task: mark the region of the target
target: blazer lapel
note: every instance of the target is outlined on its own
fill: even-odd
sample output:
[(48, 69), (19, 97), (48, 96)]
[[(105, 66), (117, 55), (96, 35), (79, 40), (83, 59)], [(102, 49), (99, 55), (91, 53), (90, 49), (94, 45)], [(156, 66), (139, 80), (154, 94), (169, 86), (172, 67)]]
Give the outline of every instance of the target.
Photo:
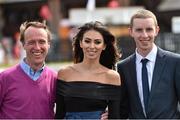
[(157, 86), (160, 79), (160, 77), (165, 66), (165, 62), (166, 60), (164, 56), (165, 56), (165, 53), (162, 49), (158, 48), (158, 50), (156, 60), (154, 70), (153, 72), (152, 83), (150, 95), (149, 102), (150, 104), (152, 99), (153, 93), (156, 89), (156, 85)]
[(137, 98), (133, 100), (136, 100), (135, 104), (136, 102), (137, 104), (137, 105), (141, 111), (142, 114), (143, 112), (143, 110), (141, 102), (139, 95), (139, 92), (137, 82), (136, 67), (136, 55), (134, 54), (131, 58), (131, 60), (129, 61), (131, 61), (129, 65), (130, 71), (130, 78), (131, 76), (130, 80), (133, 80), (131, 82), (133, 87), (131, 88), (135, 90), (133, 90), (134, 92), (134, 98)]

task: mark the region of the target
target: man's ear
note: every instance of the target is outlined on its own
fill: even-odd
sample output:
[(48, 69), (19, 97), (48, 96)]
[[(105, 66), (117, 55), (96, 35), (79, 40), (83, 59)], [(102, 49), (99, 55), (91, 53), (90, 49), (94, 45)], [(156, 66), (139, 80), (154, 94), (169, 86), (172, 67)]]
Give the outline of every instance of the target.
[(128, 27), (129, 34), (132, 38), (132, 28), (130, 27)]
[(156, 26), (156, 36), (157, 36), (160, 30), (160, 27), (158, 26)]
[(48, 47), (49, 49), (51, 46), (51, 42), (49, 41), (47, 41)]

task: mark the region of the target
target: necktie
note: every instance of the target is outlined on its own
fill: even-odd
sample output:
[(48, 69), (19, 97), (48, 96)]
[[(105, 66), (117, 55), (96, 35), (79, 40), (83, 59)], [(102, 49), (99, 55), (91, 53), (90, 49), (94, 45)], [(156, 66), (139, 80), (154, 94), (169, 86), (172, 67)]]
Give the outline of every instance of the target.
[(142, 64), (142, 80), (143, 92), (144, 104), (145, 110), (147, 113), (147, 109), (149, 94), (149, 90), (148, 75), (146, 65), (148, 61), (148, 59), (143, 59), (141, 60)]

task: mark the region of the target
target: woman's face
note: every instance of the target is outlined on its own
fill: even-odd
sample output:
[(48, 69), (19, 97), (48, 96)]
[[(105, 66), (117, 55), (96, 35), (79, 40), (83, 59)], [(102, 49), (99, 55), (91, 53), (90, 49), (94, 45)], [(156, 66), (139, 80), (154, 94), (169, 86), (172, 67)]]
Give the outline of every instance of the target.
[(105, 50), (106, 46), (104, 42), (103, 36), (97, 31), (95, 30), (90, 30), (86, 32), (85, 33), (81, 42), (80, 43), (80, 47), (82, 48), (84, 56), (84, 59), (98, 59), (99, 61), (102, 50)]

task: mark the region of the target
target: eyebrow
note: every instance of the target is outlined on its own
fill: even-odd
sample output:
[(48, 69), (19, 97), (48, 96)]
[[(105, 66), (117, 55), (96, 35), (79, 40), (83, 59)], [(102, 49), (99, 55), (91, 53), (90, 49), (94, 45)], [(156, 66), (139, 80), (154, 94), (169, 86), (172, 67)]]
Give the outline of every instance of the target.
[[(86, 37), (84, 39), (92, 40), (92, 38)], [(93, 40), (103, 40), (99, 38), (95, 39)]]

